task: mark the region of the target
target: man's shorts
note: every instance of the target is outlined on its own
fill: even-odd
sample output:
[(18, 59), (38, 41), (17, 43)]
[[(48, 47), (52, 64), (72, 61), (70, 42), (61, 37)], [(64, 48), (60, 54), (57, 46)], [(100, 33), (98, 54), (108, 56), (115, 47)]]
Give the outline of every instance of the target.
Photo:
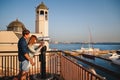
[(25, 71), (28, 72), (30, 67), (30, 62), (27, 60), (23, 60), (25, 61), (20, 62), (20, 69), (21, 71)]

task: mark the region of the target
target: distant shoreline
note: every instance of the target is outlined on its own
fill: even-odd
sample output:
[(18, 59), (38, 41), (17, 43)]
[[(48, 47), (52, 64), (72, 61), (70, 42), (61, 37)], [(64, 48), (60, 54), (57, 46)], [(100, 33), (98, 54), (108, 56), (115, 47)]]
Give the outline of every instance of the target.
[[(90, 44), (99, 45), (97, 44), (102, 45), (104, 45), (102, 44), (107, 45), (120, 45), (120, 42), (98, 42), (96, 43), (91, 43)], [(75, 42), (66, 43), (62, 42), (58, 42), (57, 44), (89, 44), (89, 43), (87, 43)], [(57, 43), (49, 43), (51, 44), (55, 44)]]

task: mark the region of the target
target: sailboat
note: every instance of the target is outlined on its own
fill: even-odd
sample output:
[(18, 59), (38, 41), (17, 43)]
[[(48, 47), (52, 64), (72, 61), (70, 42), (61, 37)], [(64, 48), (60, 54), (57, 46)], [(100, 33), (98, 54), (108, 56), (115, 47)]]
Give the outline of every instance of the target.
[(86, 48), (82, 46), (80, 49), (77, 49), (76, 52), (78, 52), (89, 55), (97, 55), (99, 50), (99, 48), (94, 48), (92, 44), (92, 35), (89, 27), (89, 32), (90, 36), (89, 37), (89, 41), (88, 46), (90, 47)]

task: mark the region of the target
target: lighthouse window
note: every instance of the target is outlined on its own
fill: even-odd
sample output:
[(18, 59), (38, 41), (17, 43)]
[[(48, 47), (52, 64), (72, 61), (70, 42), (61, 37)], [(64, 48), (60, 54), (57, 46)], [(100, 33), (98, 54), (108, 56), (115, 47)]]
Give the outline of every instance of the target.
[(45, 19), (48, 20), (47, 13), (46, 11), (45, 14)]
[(45, 19), (48, 20), (47, 14), (46, 16), (45, 14)]
[(40, 15), (44, 15), (44, 11), (40, 11)]
[(37, 14), (39, 14), (39, 11), (37, 11)]
[(47, 14), (47, 12), (44, 13)]

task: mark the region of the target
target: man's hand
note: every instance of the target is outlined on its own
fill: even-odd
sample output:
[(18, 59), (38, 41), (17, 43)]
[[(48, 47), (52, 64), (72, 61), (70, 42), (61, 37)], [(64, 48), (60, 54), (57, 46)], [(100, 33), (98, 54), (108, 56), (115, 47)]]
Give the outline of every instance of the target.
[(32, 66), (36, 65), (35, 64), (35, 62), (33, 62), (33, 61), (30, 57), (30, 60), (29, 60)]
[(28, 54), (27, 52), (24, 56), (26, 57), (26, 60), (27, 58), (30, 62), (33, 67), (35, 65), (35, 61), (34, 63), (33, 61)]

